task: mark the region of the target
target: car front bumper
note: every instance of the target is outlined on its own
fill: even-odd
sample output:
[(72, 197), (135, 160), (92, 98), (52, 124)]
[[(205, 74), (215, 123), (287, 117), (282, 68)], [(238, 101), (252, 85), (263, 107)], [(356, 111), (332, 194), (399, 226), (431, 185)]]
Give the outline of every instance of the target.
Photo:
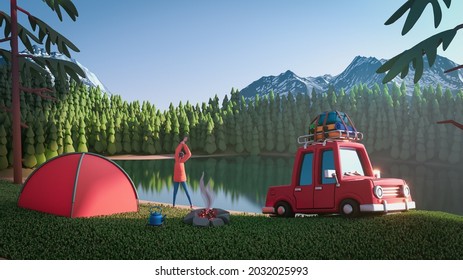
[(363, 212), (384, 212), (386, 213), (390, 211), (404, 211), (417, 208), (416, 207), (416, 205), (414, 201), (407, 201), (395, 203), (388, 203), (384, 200), (382, 204), (364, 204), (360, 205), (360, 211)]
[(273, 207), (263, 207), (262, 209), (262, 213), (265, 214), (275, 214), (276, 212), (275, 213), (275, 208)]

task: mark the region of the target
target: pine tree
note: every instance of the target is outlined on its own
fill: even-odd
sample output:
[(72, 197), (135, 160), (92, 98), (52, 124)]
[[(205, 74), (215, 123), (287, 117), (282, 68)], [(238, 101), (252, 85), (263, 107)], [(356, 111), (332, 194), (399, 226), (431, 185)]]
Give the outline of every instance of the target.
[(281, 113), (277, 115), (279, 116), (278, 117), (276, 131), (276, 151), (282, 153), (280, 152), (284, 152), (286, 150), (285, 139), (283, 138), (287, 137), (284, 135), (283, 123), (283, 119)]
[(74, 146), (73, 145), (73, 141), (71, 135), (71, 126), (68, 120), (66, 120), (65, 125), (64, 141), (63, 144), (64, 144), (63, 148), (63, 152), (66, 153), (70, 153), (75, 152)]
[(154, 130), (151, 125), (148, 125), (146, 137), (146, 142), (144, 146), (144, 152), (148, 154), (156, 154), (156, 151), (153, 137), (154, 131), (152, 130)]
[(253, 133), (256, 133), (259, 140), (259, 150), (261, 150), (265, 149), (266, 145), (265, 136), (264, 121), (265, 113), (266, 109), (265, 109), (263, 114), (259, 115), (256, 121), (256, 131)]
[(117, 149), (116, 147), (115, 130), (114, 121), (113, 123), (112, 119), (108, 122), (109, 126), (108, 128), (107, 143), (107, 147), (106, 149), (109, 155), (113, 155), (116, 153)]
[(244, 121), (243, 126), (243, 144), (246, 152), (250, 153), (252, 149), (252, 144), (253, 134), (257, 133), (257, 131), (253, 130), (253, 122), (251, 116), (247, 113), (242, 116)]
[[(450, 154), (449, 143), (447, 128), (445, 125), (438, 125), (438, 134), (437, 132), (438, 138), (438, 159), (442, 162), (447, 162)], [(442, 119), (444, 118), (439, 118)]]
[(427, 127), (425, 131), (426, 145), (426, 159), (428, 160), (432, 160), (435, 158), (436, 152), (436, 138), (437, 140), (436, 131), (436, 124), (432, 124)]
[(462, 143), (461, 138), (462, 140), (461, 130), (454, 129), (453, 132), (453, 139), (450, 150), (450, 154), (448, 160), (448, 162), (452, 164), (456, 164), (460, 162), (461, 158), (462, 148), (461, 149)]
[[(256, 155), (260, 154), (260, 152), (259, 137), (257, 133), (253, 133), (252, 136), (251, 144), (252, 146), (250, 152), (251, 155)], [(256, 127), (253, 127), (253, 131), (255, 131), (257, 130)]]
[(390, 155), (392, 159), (396, 159), (396, 160), (400, 158), (400, 149), (401, 147), (399, 141), (398, 131), (397, 126), (396, 128), (392, 128), (391, 135), (392, 140), (391, 143)]
[(34, 140), (34, 134), (32, 124), (27, 128), (25, 143), (25, 147), (24, 151), (25, 151), (24, 159), (23, 163), (24, 167), (28, 168), (32, 168), (36, 166), (37, 164), (37, 160), (35, 155)]
[[(109, 128), (108, 119), (106, 115), (106, 113), (102, 113), (101, 117), (100, 128), (100, 142), (102, 151), (99, 153), (106, 153), (108, 145), (108, 138)], [(103, 108), (107, 108), (109, 101), (105, 93), (103, 100), (103, 105), (102, 103)]]
[(236, 153), (241, 154), (244, 150), (243, 139), (242, 134), (243, 134), (241, 126), (241, 119), (238, 114), (235, 123), (235, 134), (236, 138), (235, 143), (235, 149)]
[(85, 129), (86, 127), (84, 119), (81, 119), (80, 122), (79, 126), (78, 139), (77, 152), (85, 153), (88, 152), (87, 142)]
[(214, 124), (212, 119), (209, 115), (209, 117), (207, 121), (207, 129), (205, 147), (205, 151), (209, 154), (213, 154), (217, 149), (214, 132)]
[(288, 126), (289, 126), (288, 133), (288, 139), (290, 139), (288, 147), (288, 152), (292, 154), (295, 154), (297, 150), (296, 133), (293, 125), (291, 124), (293, 123), (289, 123)]
[(0, 124), (0, 170), (4, 170), (4, 169), (8, 168), (9, 165), (8, 160), (7, 139), (6, 137), (7, 135), (3, 124)]
[(269, 152), (273, 152), (275, 148), (275, 136), (276, 134), (274, 130), (275, 129), (274, 124), (271, 117), (269, 113), (267, 113), (267, 114), (265, 117), (265, 121), (266, 133), (265, 140), (266, 144), (265, 149)]
[(408, 124), (404, 129), (401, 145), (400, 159), (404, 161), (408, 160), (411, 158), (410, 147), (410, 136), (411, 138), (410, 131)]
[(218, 149), (222, 152), (225, 152), (227, 148), (226, 141), (225, 137), (224, 124), (222, 117), (218, 114), (216, 114), (216, 119), (214, 127), (216, 127), (217, 135), (216, 141)]
[(49, 160), (54, 157), (58, 156), (58, 133), (56, 125), (54, 120), (50, 119), (49, 121), (48, 136), (46, 151), (45, 155), (47, 160)]
[(130, 135), (130, 129), (128, 124), (127, 121), (124, 121), (123, 126), (123, 138), (122, 140), (123, 152), (130, 154), (132, 151), (132, 147)]
[(123, 150), (122, 141), (122, 120), (120, 115), (118, 114), (120, 113), (116, 113), (115, 124), (115, 138), (116, 150), (116, 154), (120, 154)]
[(42, 126), (42, 122), (38, 121), (36, 127), (37, 127), (36, 132), (36, 139), (35, 144), (36, 142), (35, 150), (35, 154), (37, 161), (37, 167), (45, 162), (46, 162), (45, 149), (44, 144), (45, 140), (43, 127)]
[(425, 125), (424, 120), (425, 119), (421, 118), (418, 124), (418, 128), (416, 136), (416, 161), (422, 163), (426, 161), (426, 156), (427, 152), (426, 148), (425, 137), (424, 132), (425, 134)]
[(132, 124), (132, 136), (131, 141), (132, 139), (131, 145), (132, 143), (132, 148), (131, 148), (133, 152), (139, 154), (141, 151), (141, 136), (140, 127), (138, 123), (138, 122), (133, 121)]
[(162, 152), (162, 143), (160, 138), (161, 132), (161, 118), (159, 109), (156, 113), (154, 123), (154, 132), (153, 139), (154, 143), (155, 151), (159, 153)]
[(180, 125), (176, 114), (174, 113), (172, 113), (172, 119), (171, 117), (172, 123), (172, 144), (171, 151), (175, 151), (175, 150), (180, 142)]

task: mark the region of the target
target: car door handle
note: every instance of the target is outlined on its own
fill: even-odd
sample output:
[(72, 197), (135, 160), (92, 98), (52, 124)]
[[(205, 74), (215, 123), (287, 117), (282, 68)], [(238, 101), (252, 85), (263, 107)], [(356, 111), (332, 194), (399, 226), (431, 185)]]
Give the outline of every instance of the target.
[(324, 188), (321, 186), (317, 186), (316, 185), (315, 190), (321, 190)]
[(301, 192), (303, 190), (300, 188), (295, 188), (295, 192)]

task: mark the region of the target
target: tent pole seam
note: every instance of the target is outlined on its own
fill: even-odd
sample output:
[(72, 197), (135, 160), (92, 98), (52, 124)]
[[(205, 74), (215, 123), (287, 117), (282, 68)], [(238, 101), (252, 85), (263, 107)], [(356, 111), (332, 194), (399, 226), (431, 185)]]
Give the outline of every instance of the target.
[(73, 213), (75, 200), (75, 196), (76, 196), (78, 180), (81, 167), (82, 162), (85, 155), (83, 152), (79, 160), (77, 167), (75, 181), (74, 180), (73, 194), (71, 206), (71, 210), (70, 217), (71, 219), (73, 217)]

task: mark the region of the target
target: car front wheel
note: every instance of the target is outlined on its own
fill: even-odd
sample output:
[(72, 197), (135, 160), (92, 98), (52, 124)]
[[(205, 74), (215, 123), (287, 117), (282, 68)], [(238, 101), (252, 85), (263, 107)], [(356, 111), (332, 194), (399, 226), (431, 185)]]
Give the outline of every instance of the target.
[(360, 210), (358, 202), (354, 201), (356, 200), (349, 199), (343, 200), (340, 206), (340, 214), (345, 217), (356, 217), (360, 214)]
[(280, 202), (276, 204), (275, 209), (276, 215), (279, 217), (294, 217), (294, 214), (292, 210), (290, 205), (286, 202)]

